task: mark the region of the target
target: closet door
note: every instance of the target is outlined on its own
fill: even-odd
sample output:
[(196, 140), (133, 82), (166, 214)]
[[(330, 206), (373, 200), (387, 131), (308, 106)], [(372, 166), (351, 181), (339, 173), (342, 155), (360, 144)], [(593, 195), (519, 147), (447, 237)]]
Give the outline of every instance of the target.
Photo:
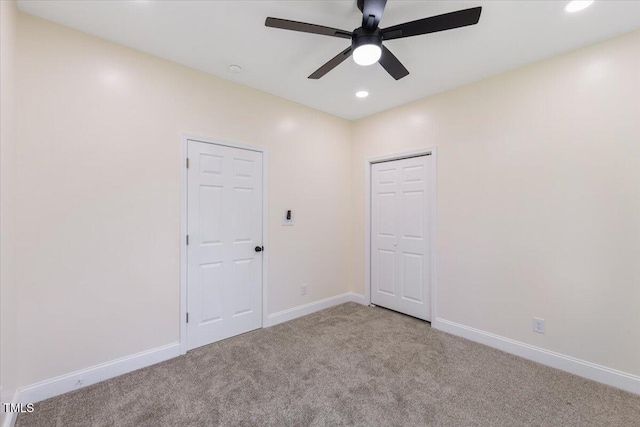
[(432, 184), (430, 181), (433, 156), (426, 155), (417, 157), (371, 164), (371, 179), (371, 303), (426, 320), (431, 320), (430, 294), (431, 260), (430, 212), (429, 197)]

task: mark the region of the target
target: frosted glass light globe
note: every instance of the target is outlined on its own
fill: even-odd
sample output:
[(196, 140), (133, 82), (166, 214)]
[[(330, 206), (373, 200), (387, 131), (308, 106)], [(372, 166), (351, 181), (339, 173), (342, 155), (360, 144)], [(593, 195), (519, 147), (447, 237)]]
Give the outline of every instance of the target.
[(380, 59), (381, 55), (381, 49), (379, 46), (372, 44), (366, 44), (361, 46), (357, 47), (353, 53), (353, 59), (358, 65), (365, 66), (371, 65), (375, 63)]

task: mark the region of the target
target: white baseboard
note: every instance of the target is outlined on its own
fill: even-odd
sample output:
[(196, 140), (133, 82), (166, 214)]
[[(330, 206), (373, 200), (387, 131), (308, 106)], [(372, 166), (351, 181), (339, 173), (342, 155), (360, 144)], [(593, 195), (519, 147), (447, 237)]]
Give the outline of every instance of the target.
[[(11, 403), (34, 403), (113, 378), (181, 355), (180, 343), (177, 342), (153, 349), (60, 376), (18, 389)], [(364, 304), (364, 296), (351, 292), (343, 294), (289, 309), (268, 316), (264, 327), (271, 326), (347, 302), (353, 302)], [(17, 416), (9, 412), (2, 427), (13, 427)]]
[(88, 368), (77, 371), (18, 389), (18, 403), (34, 403), (72, 391), (112, 378), (176, 357), (180, 355), (180, 343), (174, 343), (159, 347)]
[(640, 376), (630, 374), (541, 348), (490, 333), (440, 318), (437, 318), (431, 325), (436, 329), (471, 340), (538, 363), (564, 371), (636, 394), (640, 394)]
[(336, 296), (313, 302), (288, 309), (268, 315), (264, 325), (264, 327), (269, 327), (325, 309), (348, 302), (354, 302), (364, 304), (364, 296), (362, 295), (351, 292), (347, 292)]
[[(14, 427), (17, 420), (17, 413), (7, 412), (8, 413), (3, 412), (4, 418), (2, 425), (2, 427)], [(7, 393), (2, 395), (2, 403), (10, 403), (14, 404), (18, 403), (18, 398), (19, 392), (20, 391), (16, 390), (11, 397), (6, 395), (11, 393)], [(4, 408), (0, 408), (0, 411), (3, 411)]]
[(353, 292), (349, 292), (344, 295), (346, 295), (349, 302), (354, 302), (363, 305), (365, 305), (365, 299), (364, 295)]

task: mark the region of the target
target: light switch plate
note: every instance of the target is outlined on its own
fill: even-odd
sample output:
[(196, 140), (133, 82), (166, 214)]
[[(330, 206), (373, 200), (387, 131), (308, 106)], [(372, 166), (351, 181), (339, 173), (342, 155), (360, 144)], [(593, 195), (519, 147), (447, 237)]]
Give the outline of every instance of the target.
[(292, 218), (289, 220), (286, 219), (286, 211), (283, 215), (282, 220), (282, 226), (293, 226), (295, 223), (292, 214)]

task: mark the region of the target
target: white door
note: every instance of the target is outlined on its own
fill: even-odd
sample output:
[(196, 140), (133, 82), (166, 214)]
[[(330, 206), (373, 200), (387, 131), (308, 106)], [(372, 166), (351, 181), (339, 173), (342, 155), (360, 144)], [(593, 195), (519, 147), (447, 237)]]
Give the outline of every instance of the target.
[(371, 303), (426, 320), (431, 320), (430, 282), (431, 276), (431, 236), (430, 230), (431, 196), (434, 184), (432, 180), (433, 156), (423, 156), (371, 164)]
[(188, 316), (187, 339), (189, 349), (204, 345), (262, 327), (262, 252), (256, 251), (262, 247), (263, 174), (262, 169), (262, 153), (253, 151), (193, 141), (188, 141), (189, 166), (188, 170), (187, 219), (188, 238), (187, 305)]

